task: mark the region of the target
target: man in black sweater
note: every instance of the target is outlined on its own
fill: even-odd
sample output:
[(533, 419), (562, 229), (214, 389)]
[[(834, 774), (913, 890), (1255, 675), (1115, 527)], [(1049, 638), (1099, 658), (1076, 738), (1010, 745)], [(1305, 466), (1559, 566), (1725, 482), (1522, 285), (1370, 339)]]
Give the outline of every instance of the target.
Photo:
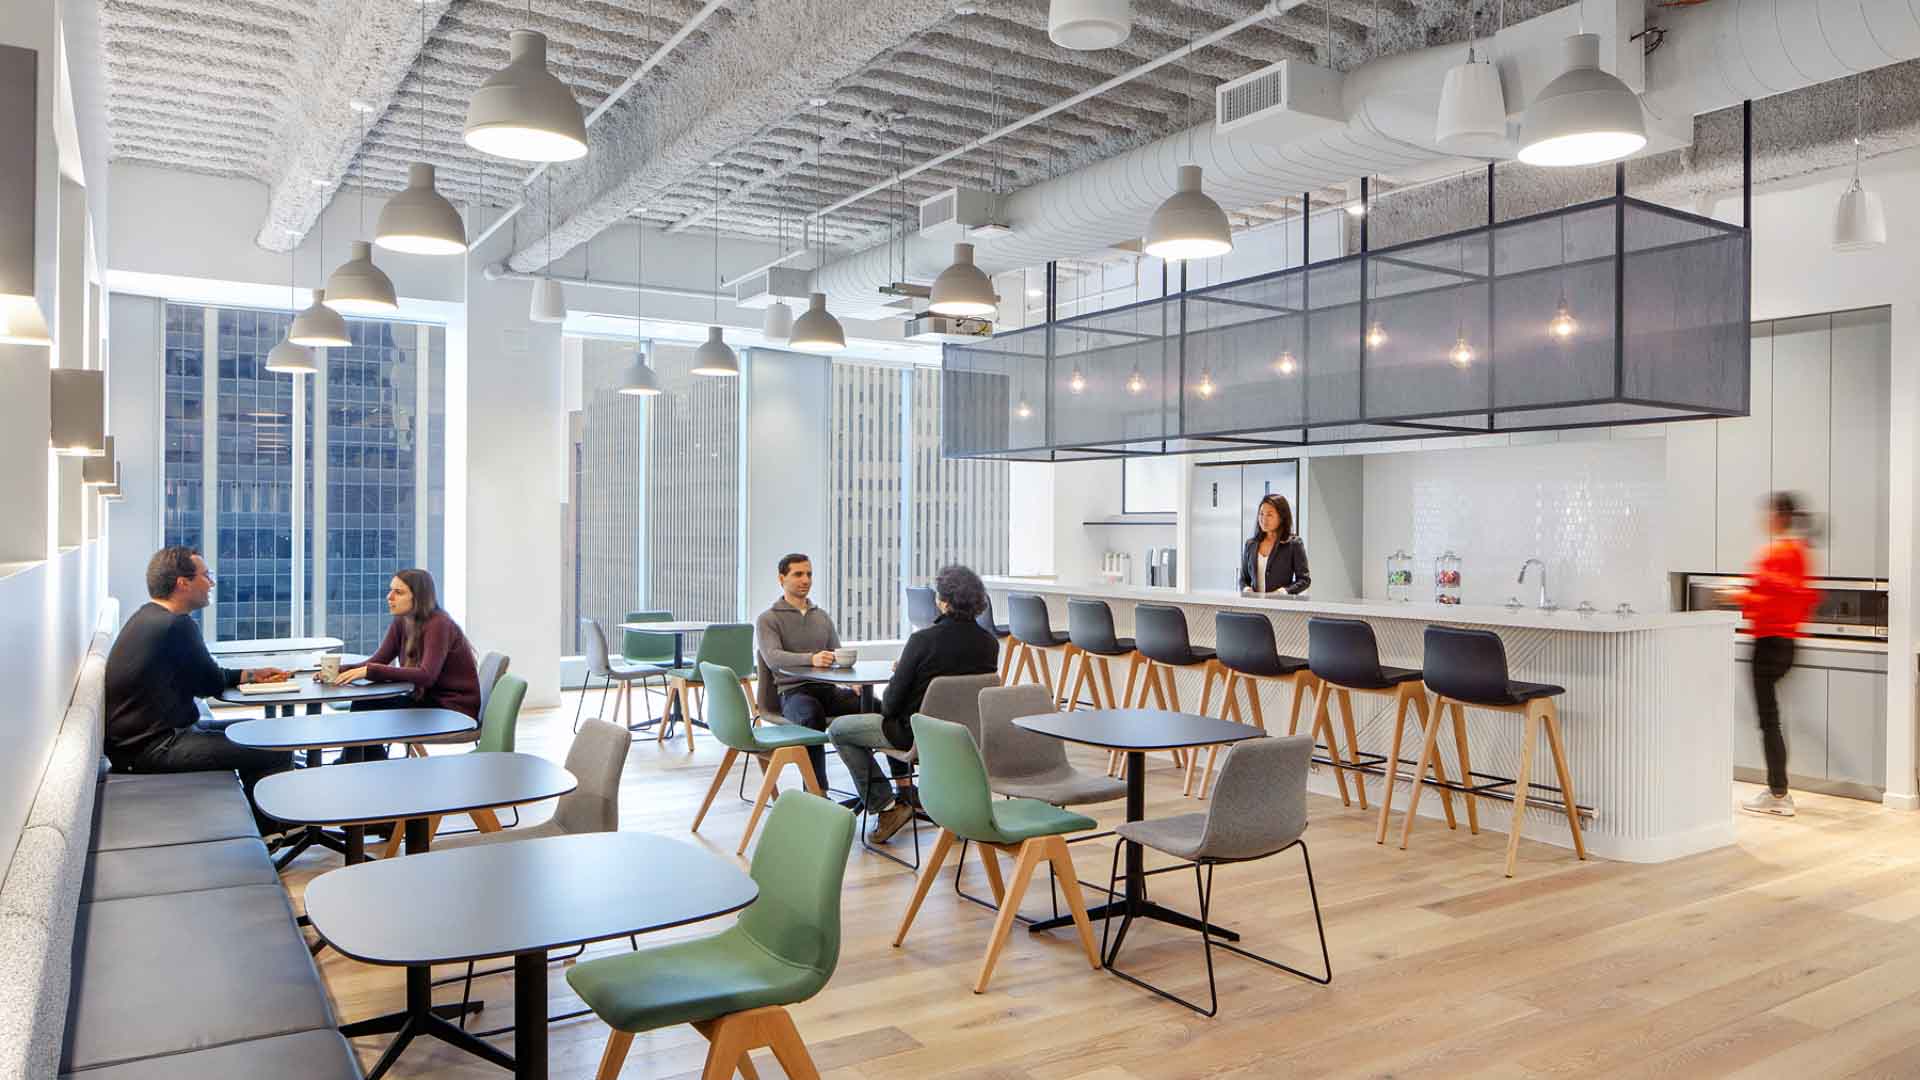
[(843, 716), (833, 720), (828, 731), (838, 753), (855, 780), (865, 805), (878, 816), (871, 836), (877, 843), (887, 840), (911, 819), (912, 807), (896, 797), (874, 756), (875, 748), (907, 749), (912, 746), (911, 716), (920, 709), (930, 682), (940, 676), (992, 674), (997, 671), (999, 644), (994, 635), (975, 621), (986, 605), (986, 591), (980, 578), (970, 568), (954, 565), (941, 570), (934, 584), (939, 616), (933, 624), (914, 633), (905, 644), (882, 698), (882, 713)]
[(221, 668), (210, 655), (191, 613), (207, 606), (214, 581), (202, 557), (190, 548), (174, 545), (154, 554), (145, 575), (151, 600), (124, 622), (109, 654), (105, 671), (106, 753), (116, 772), (145, 773), (234, 770), (241, 775), (249, 797), (258, 778), (293, 767), (291, 753), (251, 749), (229, 741), (223, 732), (206, 725), (194, 699), (212, 696), (241, 682), (280, 681), (289, 674), (273, 667), (240, 671)]

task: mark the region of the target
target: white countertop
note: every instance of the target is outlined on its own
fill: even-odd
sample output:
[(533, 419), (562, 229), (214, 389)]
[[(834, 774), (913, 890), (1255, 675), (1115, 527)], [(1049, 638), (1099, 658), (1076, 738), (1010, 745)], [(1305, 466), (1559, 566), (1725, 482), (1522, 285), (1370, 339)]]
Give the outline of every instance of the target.
[(1378, 618), (1398, 618), (1428, 622), (1608, 633), (1683, 627), (1724, 626), (1731, 630), (1739, 621), (1733, 612), (1650, 612), (1621, 616), (1607, 609), (1587, 616), (1567, 608), (1549, 614), (1529, 607), (1510, 609), (1501, 605), (1445, 605), (1428, 602), (1397, 602), (1373, 600), (1318, 600), (1308, 597), (1248, 596), (1221, 591), (1182, 592), (1174, 589), (1108, 584), (1067, 584), (1045, 579), (990, 576), (983, 578), (989, 589), (1108, 599), (1196, 605), (1254, 611)]

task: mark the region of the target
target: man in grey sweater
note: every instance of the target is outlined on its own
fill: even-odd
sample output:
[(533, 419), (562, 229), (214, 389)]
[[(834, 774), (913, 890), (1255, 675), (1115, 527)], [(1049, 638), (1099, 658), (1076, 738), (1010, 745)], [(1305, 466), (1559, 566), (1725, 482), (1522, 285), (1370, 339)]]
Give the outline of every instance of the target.
[[(795, 553), (783, 556), (778, 565), (782, 596), (756, 620), (757, 649), (770, 670), (807, 667), (828, 668), (833, 664), (834, 651), (841, 645), (832, 617), (808, 599), (814, 576), (808, 555)], [(792, 676), (775, 675), (782, 717), (788, 722), (824, 731), (834, 717), (859, 713), (859, 697), (852, 689)], [(815, 775), (824, 786), (826, 782), (825, 747), (815, 746), (808, 749)]]

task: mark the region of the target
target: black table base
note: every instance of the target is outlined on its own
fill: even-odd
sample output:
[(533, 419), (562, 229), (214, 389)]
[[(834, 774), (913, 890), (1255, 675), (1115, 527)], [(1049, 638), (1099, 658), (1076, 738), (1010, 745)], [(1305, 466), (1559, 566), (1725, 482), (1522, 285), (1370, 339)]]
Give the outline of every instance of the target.
[[(1088, 920), (1123, 919), (1122, 938), (1128, 924), (1135, 920), (1150, 919), (1198, 931), (1204, 926), (1201, 920), (1147, 899), (1143, 848), (1137, 844), (1122, 840), (1117, 842), (1126, 849), (1125, 889), (1121, 899), (1087, 909)], [(1132, 822), (1144, 819), (1146, 761), (1144, 751), (1127, 751), (1127, 772), (1126, 821)], [(1071, 914), (1033, 922), (1028, 929), (1035, 934), (1072, 924)], [(1231, 942), (1240, 941), (1238, 933), (1210, 923), (1205, 925), (1207, 934)]]
[(387, 1034), (396, 1035), (367, 1074), (368, 1080), (378, 1080), (390, 1069), (413, 1039), (420, 1036), (433, 1037), (506, 1069), (516, 1069), (515, 1058), (469, 1033), (450, 1021), (467, 1011), (478, 1012), (484, 1003), (435, 1006), (431, 1003), (430, 968), (422, 966), (406, 968), (407, 1006), (404, 1011), (343, 1025), (339, 1029), (343, 1036), (350, 1038)]

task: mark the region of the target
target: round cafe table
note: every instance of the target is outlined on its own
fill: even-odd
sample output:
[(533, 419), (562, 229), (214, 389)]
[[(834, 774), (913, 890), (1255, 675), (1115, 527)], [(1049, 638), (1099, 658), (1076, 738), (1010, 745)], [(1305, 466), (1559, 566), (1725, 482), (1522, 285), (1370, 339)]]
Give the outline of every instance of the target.
[(292, 716), (296, 707), (304, 705), (309, 715), (320, 714), (324, 705), (336, 702), (391, 699), (412, 694), (413, 684), (402, 682), (374, 682), (363, 680), (343, 686), (334, 686), (306, 676), (295, 676), (278, 685), (285, 687), (272, 693), (245, 693), (234, 687), (224, 690), (216, 698), (220, 703), (264, 707), (267, 716), (273, 717), (279, 709), (281, 715)]
[[(1253, 726), (1197, 715), (1160, 710), (1121, 709), (1117, 710), (1086, 710), (1046, 714), (1014, 719), (1015, 726), (1066, 741), (1125, 753), (1127, 765), (1126, 821), (1135, 822), (1144, 818), (1146, 754), (1151, 751), (1197, 748), (1261, 737), (1267, 732)], [(1089, 918), (1153, 919), (1194, 930), (1201, 930), (1201, 921), (1146, 898), (1143, 849), (1136, 843), (1126, 842), (1124, 898), (1088, 910)], [(1070, 924), (1070, 916), (1034, 922), (1029, 929), (1036, 932)], [(1239, 941), (1239, 934), (1211, 925), (1207, 932), (1230, 941)]]
[(874, 686), (889, 683), (895, 666), (892, 660), (859, 661), (848, 667), (789, 666), (775, 669), (775, 675), (809, 681), (857, 688), (860, 696), (860, 708), (863, 713), (879, 712)]
[[(623, 622), (616, 625), (622, 630), (670, 635), (673, 639), (673, 657), (671, 668), (681, 668), (687, 665), (684, 649), (684, 640), (687, 635), (703, 633), (715, 624), (710, 621), (663, 621), (659, 622)], [(657, 723), (668, 725), (686, 720), (680, 702), (676, 699), (667, 714), (637, 726), (632, 730), (643, 730)], [(695, 721), (688, 721), (704, 728), (706, 724)]]
[[(369, 1080), (382, 1078), (415, 1036), (433, 1036), (528, 1080), (548, 1078), (547, 951), (692, 924), (738, 911), (758, 898), (754, 880), (733, 861), (675, 840), (644, 833), (618, 832), (548, 837), (454, 849), (348, 867), (316, 877), (304, 894), (314, 930), (342, 954), (365, 963), (406, 968), (406, 1009), (394, 1015), (341, 1025), (347, 1038), (390, 1033), (397, 1035), (367, 1075)], [(463, 1030), (436, 1013), (431, 1001), (430, 965), (506, 957), (514, 957), (514, 1031), (512, 1056)], [(449, 905), (458, 905), (460, 918), (448, 918)]]

